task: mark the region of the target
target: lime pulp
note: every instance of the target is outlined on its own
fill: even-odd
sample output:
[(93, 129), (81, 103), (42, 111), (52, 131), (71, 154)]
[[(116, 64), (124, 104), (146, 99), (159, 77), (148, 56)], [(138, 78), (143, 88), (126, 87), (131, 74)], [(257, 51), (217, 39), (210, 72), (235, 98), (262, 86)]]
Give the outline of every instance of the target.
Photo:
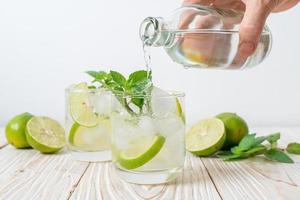
[(54, 120), (50, 118), (46, 117), (32, 117), (28, 122), (26, 126), (26, 137), (28, 142), (33, 148), (38, 150), (43, 153), (53, 153), (58, 151), (63, 148), (65, 144), (64, 131), (64, 130), (60, 124)]
[(68, 137), (69, 143), (74, 147), (79, 150), (90, 151), (96, 151), (109, 149), (110, 145), (110, 141), (111, 127), (109, 119), (104, 119), (100, 121), (96, 127), (92, 127), (90, 128), (82, 126), (75, 122), (72, 126)]
[(193, 126), (192, 127), (187, 134), (186, 139), (186, 146), (187, 150), (196, 155), (203, 156), (208, 156), (213, 154), (222, 148), (223, 144), (224, 144), (226, 135), (225, 134), (225, 128), (223, 123), (220, 119), (214, 118), (209, 118), (211, 119), (206, 119), (202, 120), (198, 123)]
[(70, 110), (71, 116), (75, 122), (82, 126), (89, 127), (93, 127), (97, 126), (98, 122), (98, 118), (96, 114), (93, 112), (93, 108), (89, 101), (89, 91), (88, 86), (86, 83), (82, 82), (74, 86), (74, 90), (70, 92), (69, 102), (70, 104)]

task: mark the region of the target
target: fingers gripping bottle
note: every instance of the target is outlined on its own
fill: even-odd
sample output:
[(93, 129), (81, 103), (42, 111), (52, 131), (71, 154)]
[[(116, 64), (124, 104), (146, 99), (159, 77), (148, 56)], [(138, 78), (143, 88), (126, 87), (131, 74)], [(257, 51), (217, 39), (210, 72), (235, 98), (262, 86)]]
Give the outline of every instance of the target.
[(259, 42), (255, 51), (251, 56), (246, 57), (239, 53), (238, 49), (240, 37), (239, 36), (239, 29), (244, 13), (240, 11), (219, 9), (191, 4), (187, 4), (174, 11), (171, 17), (166, 18), (156, 17), (148, 17), (140, 24), (140, 37), (145, 46), (159, 47), (163, 47), (173, 61), (182, 65), (187, 68), (200, 68), (223, 69), (241, 69), (253, 67), (259, 64), (266, 58), (269, 53), (271, 48), (272, 38), (269, 28), (265, 25), (261, 34)]

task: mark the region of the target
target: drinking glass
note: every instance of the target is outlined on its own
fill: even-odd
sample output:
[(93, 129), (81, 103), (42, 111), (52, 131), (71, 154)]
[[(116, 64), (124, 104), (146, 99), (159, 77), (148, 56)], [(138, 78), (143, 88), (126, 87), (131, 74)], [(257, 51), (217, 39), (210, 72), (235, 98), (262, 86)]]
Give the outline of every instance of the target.
[(72, 85), (66, 89), (66, 114), (65, 118), (66, 126), (66, 139), (68, 148), (71, 154), (76, 160), (85, 161), (104, 161), (111, 160), (110, 142), (111, 132), (110, 114), (111, 94), (110, 92), (102, 88), (98, 89), (89, 89), (82, 87)]
[[(170, 91), (166, 92), (155, 87), (151, 93), (140, 96), (127, 96), (123, 94), (116, 94), (112, 100), (112, 104), (113, 110), (111, 114), (112, 132), (112, 158), (117, 174), (123, 179), (128, 182), (139, 184), (157, 184), (171, 181), (177, 177), (181, 172), (184, 164), (185, 156), (185, 124), (184, 101), (184, 93)], [(143, 107), (136, 108), (136, 104), (139, 100), (145, 102)]]

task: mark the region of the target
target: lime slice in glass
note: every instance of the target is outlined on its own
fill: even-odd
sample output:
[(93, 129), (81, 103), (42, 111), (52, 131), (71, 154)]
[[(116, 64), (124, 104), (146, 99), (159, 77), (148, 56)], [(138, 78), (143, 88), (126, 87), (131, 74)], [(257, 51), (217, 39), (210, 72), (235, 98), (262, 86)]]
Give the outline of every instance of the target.
[(193, 126), (192, 127), (187, 134), (186, 139), (186, 146), (187, 150), (196, 155), (203, 156), (207, 156), (211, 155), (215, 153), (222, 148), (223, 145), (225, 141), (225, 136), (226, 138), (224, 123), (220, 120), (216, 118), (212, 118), (208, 119), (205, 119), (201, 121)]
[(133, 144), (131, 145), (135, 147), (128, 150), (124, 150), (120, 152), (117, 152), (117, 160), (120, 165), (126, 169), (135, 169), (142, 166), (148, 162), (156, 156), (162, 148), (165, 142), (165, 137), (158, 135), (152, 139), (150, 144), (144, 144), (148, 142), (144, 140), (142, 140), (139, 142), (134, 142), (137, 144)]
[(97, 115), (93, 112), (93, 108), (89, 101), (89, 91), (88, 86), (85, 82), (77, 84), (74, 88), (74, 89), (70, 94), (70, 112), (72, 117), (74, 121), (78, 123), (79, 125), (87, 127), (95, 127), (98, 123), (98, 119)]
[(111, 127), (109, 119), (104, 119), (100, 121), (96, 127), (89, 128), (82, 126), (75, 122), (72, 126), (69, 135), (68, 140), (69, 138), (69, 143), (75, 147), (80, 150), (89, 151), (95, 151), (106, 150), (110, 148), (110, 141)]
[(176, 104), (177, 112), (176, 112), (178, 116), (182, 119), (183, 122), (185, 122), (185, 114), (183, 112), (182, 105), (180, 100), (177, 96), (176, 99)]
[(28, 142), (34, 149), (38, 150), (43, 153), (54, 153), (58, 151), (63, 148), (65, 144), (64, 131), (64, 130), (60, 124), (54, 120), (50, 118), (46, 117), (32, 117), (28, 122), (26, 126), (26, 138)]

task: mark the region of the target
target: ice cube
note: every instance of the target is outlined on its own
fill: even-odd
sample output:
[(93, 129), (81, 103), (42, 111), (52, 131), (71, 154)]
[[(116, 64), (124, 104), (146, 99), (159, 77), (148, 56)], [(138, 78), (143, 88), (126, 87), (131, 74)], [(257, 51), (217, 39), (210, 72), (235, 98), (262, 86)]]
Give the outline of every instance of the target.
[(111, 115), (112, 130), (112, 138), (113, 142), (117, 149), (126, 149), (130, 148), (130, 142), (137, 137), (139, 137), (140, 133), (139, 129), (136, 123), (131, 122), (131, 119), (126, 116), (123, 115), (118, 113), (115, 113)]
[(118, 113), (119, 113), (125, 116), (129, 117), (130, 115), (126, 109), (120, 102), (114, 94), (112, 94), (111, 99), (111, 112)]
[(147, 132), (145, 133), (152, 134), (150, 133), (154, 134), (158, 131), (157, 130), (154, 123), (153, 119), (149, 116), (142, 116), (139, 118), (139, 122), (138, 125), (142, 132)]
[(89, 99), (90, 103), (94, 108), (94, 111), (100, 115), (101, 116), (109, 116), (111, 109), (111, 94), (110, 92), (103, 89), (103, 90), (98, 91), (93, 95), (91, 95)]
[(184, 133), (185, 127), (183, 120), (177, 115), (175, 114), (169, 114), (169, 115), (163, 118), (156, 118), (155, 121), (155, 125), (159, 133), (160, 134), (166, 137), (169, 137), (176, 133), (180, 131), (183, 131)]
[(176, 113), (177, 111), (176, 101), (176, 97), (172, 96), (171, 94), (166, 91), (163, 90), (156, 87), (153, 87), (151, 94), (151, 106), (154, 116), (163, 117), (171, 113)]

